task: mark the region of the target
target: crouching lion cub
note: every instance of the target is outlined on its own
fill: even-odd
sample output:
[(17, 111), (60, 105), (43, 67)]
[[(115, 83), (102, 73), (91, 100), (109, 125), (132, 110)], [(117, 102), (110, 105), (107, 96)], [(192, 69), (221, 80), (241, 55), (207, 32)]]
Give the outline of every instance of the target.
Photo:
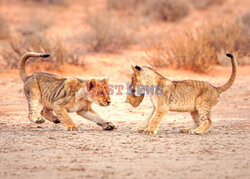
[[(45, 121), (44, 118), (55, 123), (63, 123), (67, 130), (72, 131), (77, 130), (76, 126), (73, 122), (68, 113), (69, 112), (77, 112), (77, 114), (89, 120), (94, 122), (105, 130), (111, 130), (116, 127), (110, 122), (106, 121), (91, 108), (92, 103), (95, 102), (102, 106), (108, 106), (111, 102), (108, 90), (108, 79), (98, 80), (94, 79), (88, 80), (83, 80), (75, 78), (71, 79), (65, 78), (51, 74), (47, 73), (34, 73), (28, 77), (25, 70), (25, 63), (29, 57), (39, 57), (46, 58), (50, 56), (49, 54), (32, 52), (28, 52), (23, 55), (20, 62), (19, 72), (20, 76), (24, 83), (24, 92), (26, 97), (28, 101), (29, 113), (28, 117), (31, 122), (39, 123), (43, 123)], [(39, 101), (43, 106), (42, 110), (39, 114), (38, 107)]]
[(156, 134), (158, 129), (158, 125), (164, 116), (168, 111), (187, 112), (190, 112), (194, 122), (195, 126), (191, 129), (182, 129), (179, 131), (192, 134), (202, 134), (209, 129), (212, 123), (211, 118), (211, 111), (212, 107), (218, 103), (219, 99), (221, 93), (224, 92), (231, 87), (234, 81), (236, 76), (237, 64), (235, 57), (231, 54), (225, 54), (231, 58), (232, 68), (232, 73), (230, 78), (227, 83), (220, 87), (215, 87), (207, 82), (192, 80), (176, 81), (172, 81), (164, 77), (150, 67), (146, 66), (142, 67), (132, 65), (132, 69), (134, 72), (132, 76), (132, 80), (130, 88), (133, 94), (128, 95), (125, 102), (130, 104), (134, 107), (136, 107), (142, 102), (143, 98), (142, 96), (136, 96), (135, 93), (139, 92), (139, 87), (145, 91), (146, 93), (149, 86), (157, 86), (162, 90), (161, 94), (150, 93), (150, 98), (153, 105), (153, 110), (151, 115), (144, 121), (143, 125), (137, 128), (136, 131), (142, 132)]

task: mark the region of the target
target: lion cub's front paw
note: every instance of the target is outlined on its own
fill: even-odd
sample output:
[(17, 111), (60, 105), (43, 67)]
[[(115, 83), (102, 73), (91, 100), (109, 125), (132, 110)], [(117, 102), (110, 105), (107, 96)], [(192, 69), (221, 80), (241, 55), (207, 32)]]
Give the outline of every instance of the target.
[(58, 124), (62, 122), (58, 119), (56, 119), (52, 121), (56, 124)]
[(32, 122), (33, 121), (35, 123), (40, 124), (45, 122), (45, 119), (44, 118), (39, 116), (40, 117), (33, 118)]
[(192, 130), (191, 131), (190, 129), (189, 134), (194, 134), (192, 135), (196, 134), (194, 135), (200, 135), (204, 133), (205, 132), (200, 130), (194, 129)]
[(146, 128), (143, 132), (146, 134), (157, 134), (157, 128), (147, 127), (149, 128)]
[(105, 130), (112, 130), (116, 128), (114, 124), (111, 122), (107, 122), (101, 125), (101, 127)]
[(66, 128), (67, 131), (78, 131), (78, 128), (73, 124), (69, 125), (67, 125)]
[(135, 132), (140, 132), (141, 133), (147, 128), (144, 126), (140, 126), (134, 129)]

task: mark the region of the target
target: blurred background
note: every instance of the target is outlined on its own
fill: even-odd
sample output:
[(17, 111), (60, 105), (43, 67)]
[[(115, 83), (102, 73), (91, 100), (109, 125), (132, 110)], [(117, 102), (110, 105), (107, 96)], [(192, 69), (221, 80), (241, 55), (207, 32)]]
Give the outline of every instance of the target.
[[(46, 52), (51, 53), (52, 57), (41, 65), (41, 61), (33, 62), (31, 66), (40, 70), (75, 71), (77, 66), (83, 71), (97, 69), (107, 67), (106, 74), (113, 74), (117, 70), (126, 73), (128, 66), (123, 65), (128, 63), (149, 64), (157, 68), (172, 67), (176, 69), (183, 69), (201, 73), (207, 73), (216, 65), (229, 66), (231, 61), (225, 60), (225, 52), (236, 53), (239, 58), (239, 65), (249, 65), (250, 35), (250, 2), (246, 0), (126, 0), (7, 0), (0, 0), (0, 71), (4, 71), (18, 68), (18, 62), (22, 54), (28, 51)], [(101, 71), (99, 75), (104, 75)]]

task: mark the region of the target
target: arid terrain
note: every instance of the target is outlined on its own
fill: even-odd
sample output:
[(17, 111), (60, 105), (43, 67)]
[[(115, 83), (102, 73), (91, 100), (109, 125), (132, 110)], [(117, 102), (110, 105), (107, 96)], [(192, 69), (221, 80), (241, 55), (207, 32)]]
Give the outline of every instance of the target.
[[(73, 114), (72, 118), (80, 127), (79, 132), (66, 132), (61, 124), (54, 124), (48, 121), (40, 125), (30, 123), (27, 118), (27, 103), (22, 91), (22, 83), (17, 74), (10, 76), (6, 74), (1, 74), (0, 111), (1, 118), (0, 129), (0, 169), (0, 177), (5, 178), (17, 177), (21, 178), (46, 177), (55, 177), (62, 178), (66, 177), (111, 178), (153, 178), (187, 178), (248, 178), (250, 173), (250, 85), (249, 67), (241, 67), (239, 71), (236, 82), (231, 89), (222, 94), (220, 102), (212, 111), (213, 125), (209, 132), (201, 136), (196, 135), (182, 134), (178, 132), (178, 128), (189, 127), (193, 125), (191, 117), (186, 113), (170, 113), (164, 117), (157, 135), (146, 135), (134, 132), (133, 129), (148, 116), (151, 110), (150, 100), (146, 98), (138, 108), (133, 108), (124, 102), (126, 95), (113, 95), (111, 107), (101, 107), (94, 105), (95, 109), (117, 125), (117, 131), (104, 131), (96, 125)], [(200, 76), (190, 73), (184, 72), (177, 75), (175, 71), (167, 70), (160, 70), (167, 77), (170, 71), (171, 79), (185, 79), (189, 78), (209, 81), (216, 85), (222, 84), (228, 79), (230, 68), (222, 68), (218, 73)], [(127, 80), (121, 81), (115, 77), (111, 79), (112, 84), (125, 84)], [(86, 75), (81, 77), (86, 79)]]
[[(153, 62), (147, 55), (147, 49), (158, 49), (154, 42), (168, 42), (172, 39), (184, 39), (180, 34), (188, 30), (194, 30), (206, 22), (222, 19), (229, 23), (233, 21), (249, 10), (250, 4), (249, 0), (212, 0), (214, 4), (196, 8), (196, 4), (191, 6), (190, 12), (181, 19), (175, 22), (155, 20), (151, 17), (135, 14), (131, 11), (125, 12), (115, 6), (116, 1), (106, 0), (114, 4), (115, 10), (105, 10), (105, 0), (84, 1), (80, 0), (0, 0), (0, 178), (150, 178), (249, 178), (250, 174), (250, 69), (249, 46), (243, 48), (238, 44), (237, 27), (228, 31), (219, 27), (219, 31), (208, 31), (210, 36), (201, 36), (203, 40), (216, 37), (225, 48), (218, 51), (205, 47), (214, 45), (204, 43), (183, 45), (181, 49), (178, 42), (171, 47), (180, 57), (180, 64), (183, 55), (193, 55), (202, 60), (207, 56), (219, 60), (201, 73), (195, 68), (176, 68), (176, 64), (166, 65), (158, 58)], [(79, 127), (79, 131), (73, 132), (66, 131), (62, 124), (56, 124), (46, 121), (42, 124), (31, 123), (28, 119), (28, 110), (27, 101), (23, 92), (23, 83), (19, 76), (17, 67), (20, 56), (27, 51), (40, 51), (50, 53), (52, 57), (44, 62), (31, 63), (27, 64), (27, 73), (44, 71), (67, 77), (75, 77), (83, 79), (110, 77), (110, 84), (123, 86), (122, 94), (117, 94), (118, 89), (114, 89), (115, 94), (111, 95), (111, 107), (101, 107), (94, 103), (93, 108), (107, 119), (113, 122), (118, 128), (113, 131), (104, 131), (99, 126), (80, 117), (75, 114), (71, 114), (72, 119)], [(221, 95), (220, 101), (212, 110), (212, 126), (208, 132), (203, 135), (194, 135), (179, 133), (178, 129), (192, 127), (193, 122), (189, 113), (169, 112), (159, 126), (158, 135), (149, 135), (138, 133), (133, 130), (151, 113), (152, 106), (147, 95), (139, 107), (135, 108), (125, 103), (126, 93), (126, 83), (130, 82), (131, 71), (130, 64), (145, 65), (149, 63), (164, 76), (172, 80), (196, 79), (209, 82), (215, 86), (223, 85), (229, 79), (231, 72), (231, 66), (224, 52), (231, 52), (238, 55), (240, 64), (238, 68), (236, 80), (232, 87)], [(195, 58), (186, 65), (191, 67), (196, 63)], [(101, 17), (94, 19), (92, 13), (96, 13)], [(188, 2), (200, 2), (193, 0), (184, 0)], [(214, 36), (221, 31), (222, 36)], [(182, 51), (190, 52), (190, 54), (182, 54)], [(104, 39), (97, 35), (104, 34)], [(210, 0), (203, 0), (201, 2), (210, 2)], [(205, 62), (200, 61), (201, 67)], [(109, 20), (114, 23), (109, 25)], [(95, 44), (95, 40), (100, 43)]]

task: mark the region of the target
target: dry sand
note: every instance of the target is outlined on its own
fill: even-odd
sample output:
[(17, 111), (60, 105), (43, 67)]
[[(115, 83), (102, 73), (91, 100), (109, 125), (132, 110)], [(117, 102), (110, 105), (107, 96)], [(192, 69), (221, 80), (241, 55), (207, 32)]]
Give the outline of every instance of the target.
[[(213, 125), (209, 132), (203, 135), (192, 135), (179, 133), (178, 128), (192, 126), (192, 120), (188, 113), (170, 113), (164, 117), (157, 135), (146, 135), (133, 132), (134, 128), (148, 116), (151, 111), (150, 101), (147, 97), (138, 108), (133, 108), (124, 102), (126, 95), (113, 95), (111, 107), (101, 107), (94, 105), (95, 109), (117, 125), (118, 129), (114, 131), (104, 131), (93, 123), (72, 114), (72, 118), (80, 127), (79, 132), (66, 132), (61, 124), (54, 124), (48, 121), (40, 125), (30, 123), (27, 118), (27, 103), (22, 90), (22, 83), (16, 72), (1, 74), (0, 83), (0, 159), (0, 178), (40, 178), (44, 177), (61, 178), (69, 177), (98, 178), (211, 178), (249, 178), (250, 171), (250, 79), (248, 74), (249, 67), (239, 68), (239, 73), (233, 87), (223, 94), (219, 104), (214, 108), (212, 113)], [(224, 72), (208, 75), (199, 75), (187, 72), (183, 72), (173, 76), (172, 79), (184, 79), (189, 78), (209, 81), (216, 85), (222, 84), (228, 79), (230, 68), (225, 68)], [(113, 84), (125, 84), (128, 78), (121, 81), (118, 76), (110, 79)], [(169, 70), (159, 70), (164, 74), (173, 74), (178, 72)]]

